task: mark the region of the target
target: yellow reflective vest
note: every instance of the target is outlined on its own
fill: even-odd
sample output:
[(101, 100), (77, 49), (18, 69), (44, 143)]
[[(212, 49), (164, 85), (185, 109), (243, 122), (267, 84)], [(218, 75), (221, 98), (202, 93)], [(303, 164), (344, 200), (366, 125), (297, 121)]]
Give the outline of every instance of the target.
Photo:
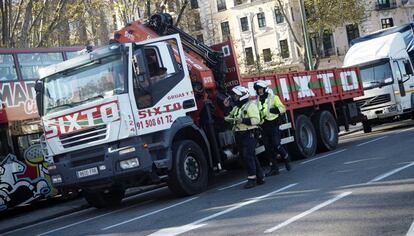
[(281, 114), (285, 113), (286, 112), (286, 108), (278, 96), (278, 95), (273, 94), (273, 92), (269, 92), (267, 97), (263, 103), (260, 101), (260, 97), (258, 96), (256, 101), (257, 103), (258, 108), (260, 112), (261, 121), (264, 122), (265, 120), (272, 121), (278, 118), (279, 114), (275, 114), (270, 112), (271, 107), (272, 108), (277, 108)]
[[(233, 130), (236, 131), (244, 131), (257, 128), (260, 123), (260, 114), (257, 105), (252, 102), (253, 101), (248, 101), (248, 102), (239, 108), (238, 106), (233, 107), (231, 111), (225, 118), (226, 121), (233, 124)], [(246, 124), (242, 123), (243, 119), (250, 119), (251, 125)]]

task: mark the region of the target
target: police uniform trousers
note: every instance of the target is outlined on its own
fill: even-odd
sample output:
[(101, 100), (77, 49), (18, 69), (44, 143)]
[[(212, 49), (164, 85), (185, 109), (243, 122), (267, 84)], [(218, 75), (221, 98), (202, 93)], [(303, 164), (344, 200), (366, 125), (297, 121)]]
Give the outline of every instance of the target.
[(256, 155), (255, 151), (257, 144), (257, 140), (255, 136), (255, 129), (251, 129), (253, 130), (241, 131), (236, 131), (235, 133), (238, 146), (246, 166), (248, 176), (255, 176), (260, 179), (264, 178), (264, 174), (261, 166)]

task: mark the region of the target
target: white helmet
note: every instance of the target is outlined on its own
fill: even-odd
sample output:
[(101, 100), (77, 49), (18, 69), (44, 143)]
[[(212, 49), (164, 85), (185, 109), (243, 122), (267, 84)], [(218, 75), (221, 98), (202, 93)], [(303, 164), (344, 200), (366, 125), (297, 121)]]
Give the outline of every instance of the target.
[(263, 88), (264, 90), (264, 92), (269, 92), (270, 88), (269, 90), (268, 83), (266, 81), (262, 80), (259, 80), (255, 82), (253, 87), (255, 87), (253, 88), (257, 91), (259, 88)]
[(239, 100), (240, 101), (242, 101), (249, 98), (250, 94), (247, 88), (246, 88), (242, 86), (237, 86), (233, 88), (232, 87), (232, 92), (240, 97)]

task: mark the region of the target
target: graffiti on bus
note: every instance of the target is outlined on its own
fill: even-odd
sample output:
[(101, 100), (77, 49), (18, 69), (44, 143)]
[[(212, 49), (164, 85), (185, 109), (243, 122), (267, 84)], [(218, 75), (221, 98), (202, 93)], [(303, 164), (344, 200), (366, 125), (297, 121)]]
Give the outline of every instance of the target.
[(24, 152), (24, 161), (18, 160), (16, 156), (12, 154), (8, 154), (0, 163), (0, 210), (8, 209), (19, 205), (31, 202), (36, 199), (52, 196), (56, 194), (56, 190), (51, 187), (50, 182), (50, 177), (47, 170), (47, 165), (41, 153), (41, 149), (40, 145), (33, 145)]
[(20, 81), (16, 82), (6, 82), (0, 83), (0, 123), (9, 121), (16, 120), (30, 119), (38, 117), (37, 108), (35, 98), (35, 92), (34, 88), (35, 84), (35, 81)]

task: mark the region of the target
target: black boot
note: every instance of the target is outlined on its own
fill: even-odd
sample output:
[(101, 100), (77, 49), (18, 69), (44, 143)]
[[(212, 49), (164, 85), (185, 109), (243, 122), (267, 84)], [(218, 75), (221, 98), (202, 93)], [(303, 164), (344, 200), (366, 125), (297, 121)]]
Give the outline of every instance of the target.
[(267, 177), (277, 175), (279, 175), (279, 169), (277, 164), (276, 163), (272, 163), (271, 167), (270, 165), (270, 170), (264, 175)]
[(285, 165), (286, 170), (289, 171), (291, 170), (290, 158), (288, 154), (286, 154), (283, 159), (283, 161)]
[(257, 178), (256, 181), (257, 185), (263, 185), (265, 182), (264, 177), (260, 177), (262, 178)]
[(245, 189), (249, 189), (255, 187), (256, 185), (256, 179), (248, 179), (246, 184), (244, 186)]

